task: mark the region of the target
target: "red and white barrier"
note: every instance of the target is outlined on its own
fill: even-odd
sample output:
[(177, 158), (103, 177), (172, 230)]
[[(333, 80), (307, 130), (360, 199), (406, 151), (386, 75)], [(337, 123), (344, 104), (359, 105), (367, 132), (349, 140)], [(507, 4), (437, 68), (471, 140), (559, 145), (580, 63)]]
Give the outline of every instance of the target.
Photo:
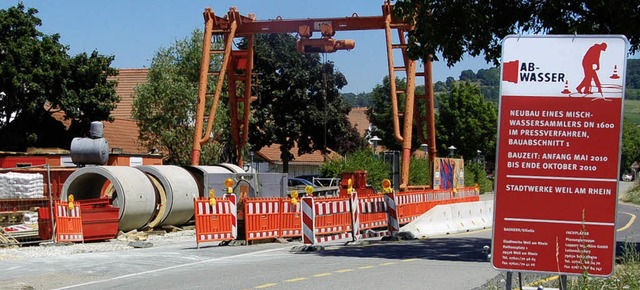
[(280, 238), (281, 216), (280, 210), (281, 198), (253, 198), (253, 199), (244, 199), (244, 205), (245, 236), (247, 241), (259, 239)]
[(236, 196), (232, 194), (226, 194), (225, 198), (216, 200), (215, 204), (211, 205), (209, 198), (194, 199), (196, 230), (196, 242), (198, 248), (200, 243), (206, 242), (223, 241), (229, 241), (234, 240), (237, 236), (237, 209)]
[(330, 242), (347, 241), (354, 241), (353, 227), (353, 213), (351, 209), (350, 198), (324, 198), (302, 197), (303, 241), (305, 245), (312, 245)]
[(304, 245), (312, 245), (316, 242), (315, 233), (315, 221), (314, 198), (306, 196), (301, 199), (302, 207), (302, 213), (303, 241)]
[(294, 204), (288, 199), (283, 199), (282, 207), (281, 220), (281, 238), (289, 237), (298, 238), (302, 236), (301, 213), (301, 209), (302, 207), (301, 202)]
[(75, 202), (73, 207), (69, 209), (69, 202), (56, 201), (54, 211), (56, 223), (56, 238), (57, 242), (83, 242), (84, 238), (80, 206), (79, 202)]

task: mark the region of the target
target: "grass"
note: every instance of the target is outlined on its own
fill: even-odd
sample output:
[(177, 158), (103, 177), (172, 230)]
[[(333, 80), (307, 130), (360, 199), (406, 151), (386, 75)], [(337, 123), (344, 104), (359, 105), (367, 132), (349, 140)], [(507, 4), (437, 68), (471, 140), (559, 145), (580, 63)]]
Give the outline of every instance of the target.
[(633, 187), (628, 190), (621, 199), (622, 201), (627, 202), (633, 203), (639, 205), (640, 205), (640, 183), (636, 182), (637, 183), (634, 183)]
[(636, 124), (640, 124), (640, 100), (625, 100), (624, 103), (624, 116), (627, 120)]
[(640, 254), (634, 242), (626, 242), (624, 246), (622, 255), (620, 258), (620, 263), (616, 266), (614, 274), (608, 278), (597, 278), (591, 277), (586, 273), (580, 276), (570, 279), (568, 285), (568, 289), (640, 289)]

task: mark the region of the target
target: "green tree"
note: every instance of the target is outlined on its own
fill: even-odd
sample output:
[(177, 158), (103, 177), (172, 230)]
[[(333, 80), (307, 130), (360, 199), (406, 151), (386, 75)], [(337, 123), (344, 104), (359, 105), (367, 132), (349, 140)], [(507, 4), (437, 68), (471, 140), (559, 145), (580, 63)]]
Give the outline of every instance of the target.
[[(381, 140), (379, 144), (390, 150), (401, 150), (401, 145), (395, 139), (392, 118), (393, 118), (391, 104), (389, 76), (385, 76), (381, 84), (376, 85), (372, 93), (372, 103), (367, 112), (368, 117), (374, 129), (370, 132), (370, 136), (378, 136)], [(396, 87), (403, 90), (406, 86), (406, 83), (404, 79), (396, 78)], [(403, 95), (399, 95), (398, 108), (404, 108), (404, 100)]]
[(630, 52), (636, 52), (640, 47), (640, 30), (636, 29), (640, 19), (640, 6), (637, 1), (614, 0), (608, 1), (593, 1), (589, 0), (577, 1), (554, 0), (542, 1), (455, 1), (433, 0), (397, 0), (394, 11), (399, 18), (409, 20), (415, 19), (415, 29), (409, 33), (409, 52), (412, 58), (426, 59), (430, 56), (442, 55), (449, 65), (455, 64), (467, 53), (474, 57), (484, 54), (486, 60), (497, 64), (501, 54), (501, 41), (507, 34), (528, 34), (539, 33), (562, 34), (619, 34), (626, 35), (630, 42)]
[(351, 107), (369, 107), (371, 103), (371, 93), (367, 93), (363, 92), (362, 93), (358, 93), (357, 95), (353, 93), (348, 93), (342, 94), (342, 96), (347, 105)]
[[(379, 144), (390, 150), (401, 150), (402, 144), (396, 141), (393, 125), (393, 116), (391, 104), (390, 89), (390, 83), (387, 75), (383, 79), (382, 84), (378, 84), (374, 89), (372, 93), (372, 103), (367, 112), (368, 117), (374, 129), (370, 132), (370, 136), (378, 136), (381, 140)], [(417, 128), (413, 128), (412, 141), (412, 148), (419, 148), (421, 143), (416, 132)], [(398, 110), (401, 112), (405, 110), (405, 94), (398, 94)], [(406, 89), (406, 80), (402, 79), (396, 78), (396, 87), (400, 90)], [(417, 101), (414, 105), (423, 113), (426, 109), (426, 103)], [(415, 95), (423, 95), (425, 91), (424, 85), (418, 85), (415, 90)], [(404, 119), (400, 117), (399, 122), (401, 133), (404, 125)], [(415, 114), (413, 118), (418, 118)], [(421, 129), (426, 131), (426, 128)]]
[(440, 156), (447, 156), (449, 153), (447, 147), (454, 145), (457, 148), (456, 155), (471, 159), (476, 157), (478, 149), (485, 153), (487, 160), (494, 160), (495, 156), (497, 125), (497, 109), (494, 103), (485, 100), (482, 95), (478, 86), (467, 82), (462, 82), (458, 83), (454, 83), (451, 90), (448, 94), (442, 94), (438, 95), (439, 108), (436, 118), (436, 139), (438, 146), (438, 151)]
[[(259, 76), (258, 101), (252, 103), (253, 119), (250, 126), (249, 139), (254, 151), (273, 144), (279, 144), (284, 172), (288, 172), (288, 163), (296, 157), (290, 151), (297, 144), (299, 155), (319, 150), (325, 153), (332, 149), (342, 154), (364, 146), (364, 142), (347, 119), (350, 108), (342, 99), (338, 90), (348, 83), (343, 74), (334, 70), (334, 65), (330, 62), (322, 63), (318, 54), (300, 54), (295, 50), (296, 38), (288, 34), (261, 34), (256, 36), (254, 44), (254, 71)], [(239, 46), (246, 47), (246, 42)]]
[[(68, 48), (60, 43), (58, 34), (48, 35), (37, 30), (43, 23), (36, 15), (38, 11), (32, 7), (27, 9), (21, 3), (16, 6), (0, 10), (0, 137), (3, 141), (0, 149), (5, 150), (22, 151), (29, 146), (69, 148), (71, 139), (76, 136), (81, 136), (87, 133), (91, 121), (111, 120), (109, 115), (119, 100), (114, 90), (115, 83), (107, 80), (108, 76), (116, 75), (118, 71), (109, 66), (115, 57), (100, 55), (96, 50), (89, 55), (84, 53), (71, 57), (67, 54)], [(65, 119), (71, 119), (71, 126), (67, 129), (51, 115), (57, 112), (62, 113)]]
[(475, 82), (477, 78), (476, 73), (469, 69), (462, 71), (459, 78), (462, 81), (466, 81)]
[[(132, 116), (136, 119), (140, 132), (139, 139), (144, 146), (149, 149), (156, 148), (165, 153), (165, 164), (187, 165), (191, 163), (191, 152), (193, 139), (194, 123), (202, 51), (203, 33), (197, 29), (192, 32), (191, 36), (177, 41), (167, 48), (160, 48), (153, 57), (147, 78), (148, 82), (135, 88)], [(217, 141), (205, 143), (202, 148), (201, 164), (212, 164), (219, 163), (222, 158), (223, 147), (225, 138), (223, 131), (226, 113), (224, 105), (220, 105), (216, 114), (216, 122), (213, 133)], [(219, 65), (219, 58), (212, 58), (212, 65)]]

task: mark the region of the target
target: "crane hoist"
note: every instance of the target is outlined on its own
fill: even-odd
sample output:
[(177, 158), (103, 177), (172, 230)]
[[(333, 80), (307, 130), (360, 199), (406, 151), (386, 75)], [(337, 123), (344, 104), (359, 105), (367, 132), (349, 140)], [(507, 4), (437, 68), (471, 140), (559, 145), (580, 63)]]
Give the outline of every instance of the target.
[[(412, 24), (401, 21), (393, 16), (393, 6), (388, 0), (382, 7), (382, 16), (360, 16), (354, 13), (350, 17), (330, 18), (284, 19), (280, 17), (270, 20), (257, 20), (254, 14), (241, 15), (236, 7), (231, 7), (225, 16), (217, 16), (211, 8), (206, 8), (203, 14), (205, 23), (203, 47), (192, 153), (192, 165), (199, 165), (202, 145), (210, 140), (216, 112), (226, 77), (228, 84), (229, 107), (231, 122), (231, 132), (237, 165), (242, 166), (241, 151), (248, 141), (250, 102), (255, 99), (252, 88), (253, 58), (254, 53), (253, 49), (254, 35), (262, 33), (297, 33), (299, 37), (297, 44), (297, 50), (302, 53), (328, 53), (355, 48), (355, 41), (333, 39), (337, 31), (385, 30), (387, 58), (392, 105), (394, 137), (402, 146), (400, 189), (405, 190), (409, 188), (409, 166), (411, 150), (412, 126), (416, 124), (419, 141), (428, 144), (428, 157), (431, 165), (436, 155), (434, 104), (432, 81), (432, 64), (430, 60), (424, 61), (424, 71), (418, 73), (416, 61), (407, 56), (407, 34), (412, 28)], [(402, 89), (396, 88), (396, 72), (406, 73), (406, 87)], [(415, 94), (416, 77), (424, 77), (425, 93), (419, 95)], [(212, 69), (210, 64), (211, 56), (216, 54), (221, 55), (222, 62), (219, 68)], [(244, 38), (247, 42), (247, 49), (234, 49), (233, 45), (236, 38)], [(404, 112), (399, 111), (398, 102), (400, 93), (405, 95), (405, 105)], [(394, 52), (399, 50), (402, 56), (402, 65), (398, 66), (394, 63)], [(222, 40), (223, 44), (222, 49), (212, 49), (213, 39)], [(208, 97), (211, 102), (205, 130), (205, 113)], [(218, 76), (213, 88), (209, 88), (210, 77)], [(422, 112), (416, 102), (424, 102), (426, 109)], [(394, 38), (392, 34), (396, 30), (398, 43), (393, 43)], [(403, 118), (403, 130), (400, 129), (400, 118)], [(320, 38), (312, 38), (314, 33), (319, 33)]]

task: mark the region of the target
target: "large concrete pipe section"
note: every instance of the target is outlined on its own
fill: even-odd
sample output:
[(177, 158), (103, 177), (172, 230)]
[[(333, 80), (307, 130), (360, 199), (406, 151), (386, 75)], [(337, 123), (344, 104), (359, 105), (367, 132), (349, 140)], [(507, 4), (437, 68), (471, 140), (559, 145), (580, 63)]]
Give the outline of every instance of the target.
[(155, 218), (149, 224), (150, 227), (169, 225), (179, 226), (187, 223), (194, 214), (193, 199), (198, 197), (199, 193), (198, 189), (198, 185), (191, 174), (185, 169), (177, 166), (167, 165), (158, 165), (156, 166), (138, 166), (136, 168), (147, 174), (149, 177), (158, 181), (160, 188), (155, 188), (159, 191), (159, 195), (164, 202), (159, 203), (158, 211)]
[[(192, 175), (196, 182), (198, 187), (199, 197), (208, 197), (208, 191), (209, 187), (207, 184), (208, 180), (205, 180), (208, 174), (216, 174), (223, 180), (230, 177), (232, 178), (234, 173), (239, 169), (243, 172), (242, 168), (232, 164), (224, 164), (227, 166), (222, 166), (223, 164), (219, 165), (207, 166), (191, 166), (185, 167)], [(215, 196), (222, 196), (226, 192), (219, 190), (215, 192)], [(220, 189), (224, 189), (221, 186)]]
[(152, 183), (145, 173), (133, 167), (123, 166), (87, 166), (79, 169), (68, 177), (63, 186), (61, 199), (66, 200), (69, 194), (73, 194), (76, 200), (80, 201), (84, 199), (89, 199), (107, 196), (111, 197), (111, 204), (120, 208), (119, 217), (119, 230), (126, 231), (143, 228), (151, 220), (154, 215), (156, 207), (156, 193)]

